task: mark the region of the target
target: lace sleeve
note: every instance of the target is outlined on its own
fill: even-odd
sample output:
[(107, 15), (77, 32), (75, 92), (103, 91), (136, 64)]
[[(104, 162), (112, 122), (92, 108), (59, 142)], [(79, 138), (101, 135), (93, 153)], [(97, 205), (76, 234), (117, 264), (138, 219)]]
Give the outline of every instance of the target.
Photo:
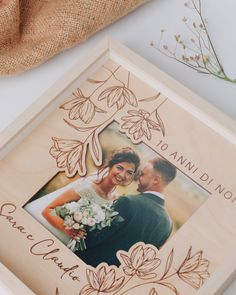
[(93, 186), (93, 181), (96, 180), (96, 175), (92, 175), (85, 178), (79, 180), (74, 187), (74, 191), (82, 198), (86, 198), (99, 204), (106, 202), (106, 200), (101, 197), (95, 190)]

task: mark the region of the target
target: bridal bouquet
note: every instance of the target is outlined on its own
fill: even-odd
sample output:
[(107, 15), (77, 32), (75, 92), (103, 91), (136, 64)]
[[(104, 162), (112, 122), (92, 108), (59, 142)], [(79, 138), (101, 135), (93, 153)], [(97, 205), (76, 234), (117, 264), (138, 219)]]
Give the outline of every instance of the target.
[(65, 228), (70, 230), (74, 230), (76, 234), (73, 239), (72, 237), (66, 246), (74, 252), (78, 250), (82, 251), (86, 249), (86, 245), (85, 241), (87, 233), (95, 230), (99, 231), (106, 227), (111, 226), (112, 221), (119, 222), (125, 221), (119, 214), (119, 213), (112, 208), (112, 204), (107, 203), (100, 205), (88, 199), (82, 198), (78, 201), (74, 201), (67, 203), (62, 206), (57, 206), (52, 213), (58, 215), (64, 220), (64, 224)]

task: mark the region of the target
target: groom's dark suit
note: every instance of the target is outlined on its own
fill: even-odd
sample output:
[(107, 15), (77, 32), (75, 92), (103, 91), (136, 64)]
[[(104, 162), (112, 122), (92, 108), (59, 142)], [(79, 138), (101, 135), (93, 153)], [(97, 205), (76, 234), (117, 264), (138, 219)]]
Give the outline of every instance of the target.
[(120, 265), (115, 253), (119, 250), (123, 250), (128, 251), (131, 246), (138, 242), (143, 242), (147, 244), (151, 244), (159, 248), (162, 246), (169, 236), (172, 229), (172, 222), (164, 206), (164, 200), (156, 195), (149, 193), (144, 193), (138, 195), (121, 197), (114, 205), (114, 209), (124, 218), (124, 222), (116, 224), (114, 223), (111, 227), (103, 229), (99, 234), (95, 235), (95, 232), (89, 233), (86, 239), (87, 250), (82, 252), (78, 251), (76, 254), (86, 263), (95, 267), (102, 262), (106, 262), (110, 265)]

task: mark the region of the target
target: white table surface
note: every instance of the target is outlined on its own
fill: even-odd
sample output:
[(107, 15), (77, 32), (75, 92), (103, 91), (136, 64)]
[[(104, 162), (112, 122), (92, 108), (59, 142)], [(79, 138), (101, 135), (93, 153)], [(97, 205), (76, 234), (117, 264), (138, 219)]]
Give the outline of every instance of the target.
[[(76, 61), (83, 58), (86, 54), (88, 50), (94, 46), (107, 35), (110, 35), (141, 55), (155, 65), (195, 92), (222, 111), (234, 119), (236, 119), (236, 84), (223, 81), (212, 76), (204, 75), (199, 74), (176, 62), (165, 57), (150, 47), (150, 41), (154, 41), (158, 42), (161, 29), (166, 29), (165, 37), (167, 41), (164, 43), (171, 44), (173, 39), (173, 35), (180, 32), (183, 37), (189, 36), (181, 19), (185, 16), (193, 19), (195, 14), (184, 6), (185, 0), (153, 0), (95, 35), (83, 44), (77, 46), (55, 57), (37, 68), (17, 76), (6, 78), (0, 78), (0, 131), (5, 128), (62, 75), (71, 68)], [(208, 21), (209, 30), (217, 52), (224, 66), (226, 71), (232, 78), (236, 78), (236, 19), (235, 15), (236, 9), (236, 0), (230, 0), (218, 1), (212, 0), (203, 1), (203, 8), (204, 14)], [(224, 294), (227, 295), (236, 295), (236, 280)]]

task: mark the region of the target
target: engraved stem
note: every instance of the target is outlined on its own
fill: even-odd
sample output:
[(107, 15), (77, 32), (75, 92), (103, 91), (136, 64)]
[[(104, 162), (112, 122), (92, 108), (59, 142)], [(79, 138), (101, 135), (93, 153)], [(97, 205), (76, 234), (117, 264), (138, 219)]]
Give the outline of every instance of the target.
[(111, 74), (108, 78), (104, 80), (104, 82), (99, 85), (90, 95), (89, 97), (90, 97), (100, 88), (113, 76), (114, 76), (114, 73), (118, 71), (118, 69), (122, 66), (118, 66), (114, 71), (112, 71), (104, 67), (106, 69), (110, 71), (111, 73)]
[(134, 275), (130, 277), (123, 286), (122, 286), (114, 293), (112, 294), (115, 295), (123, 288), (127, 285), (134, 276)]
[[(168, 288), (177, 294), (176, 292), (165, 284), (164, 284), (163, 280), (159, 280), (155, 281), (150, 281), (138, 284), (138, 285), (131, 287), (120, 294), (121, 295), (123, 295), (129, 292), (130, 291), (140, 287), (141, 286), (143, 286), (149, 284), (155, 284), (164, 286)], [(172, 276), (175, 275), (174, 273)]]

